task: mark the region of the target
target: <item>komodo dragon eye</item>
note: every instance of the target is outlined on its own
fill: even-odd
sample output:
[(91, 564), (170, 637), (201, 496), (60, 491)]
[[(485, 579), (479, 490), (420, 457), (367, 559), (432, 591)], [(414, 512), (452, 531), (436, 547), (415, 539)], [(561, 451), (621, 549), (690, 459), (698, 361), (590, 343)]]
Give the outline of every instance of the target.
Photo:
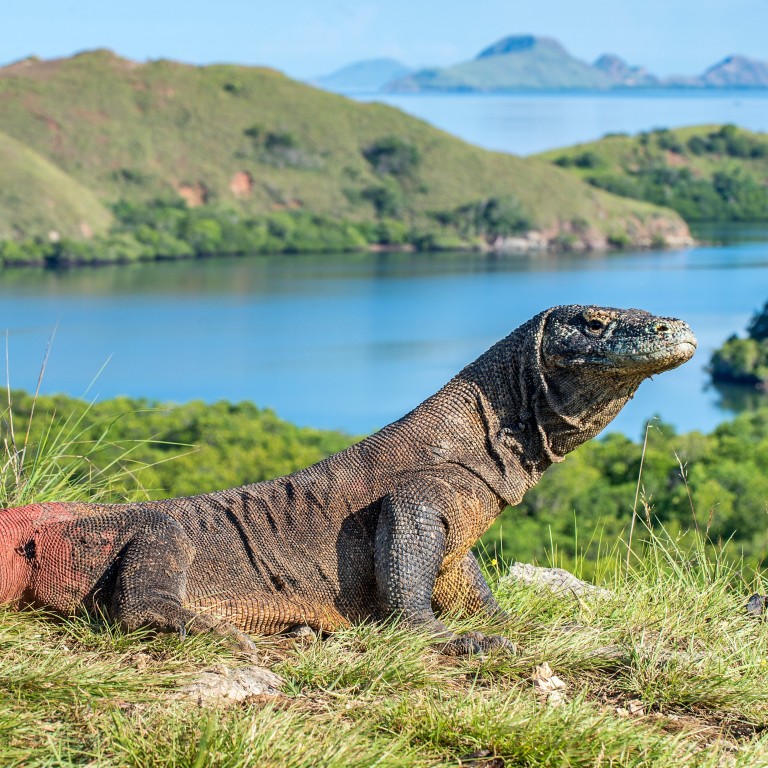
[(598, 333), (604, 330), (606, 326), (605, 322), (597, 318), (593, 318), (587, 321), (586, 326), (589, 331), (593, 333)]

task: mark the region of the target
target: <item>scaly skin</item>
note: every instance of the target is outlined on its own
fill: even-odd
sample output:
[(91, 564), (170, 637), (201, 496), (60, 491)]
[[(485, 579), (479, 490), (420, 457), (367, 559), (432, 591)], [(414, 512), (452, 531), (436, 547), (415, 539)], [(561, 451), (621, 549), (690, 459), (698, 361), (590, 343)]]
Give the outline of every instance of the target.
[(612, 420), (646, 377), (678, 366), (692, 356), (697, 341), (685, 323), (639, 311), (564, 305), (540, 313), (490, 349), (411, 413), (344, 451), (292, 475), (266, 482), (191, 497), (118, 505), (74, 503), (34, 505), (0, 512), (0, 600), (17, 605), (43, 605), (66, 614), (97, 605), (128, 629), (145, 625), (161, 631), (214, 631), (230, 635), (244, 648), (252, 646), (248, 634), (274, 634), (302, 623), (327, 632), (364, 619), (397, 615), (410, 626), (428, 630), (447, 654), (479, 652), (509, 645), (503, 638), (475, 633), (457, 637), (435, 614), (502, 614), (469, 549), (507, 504), (516, 505), (550, 465), (593, 436)]

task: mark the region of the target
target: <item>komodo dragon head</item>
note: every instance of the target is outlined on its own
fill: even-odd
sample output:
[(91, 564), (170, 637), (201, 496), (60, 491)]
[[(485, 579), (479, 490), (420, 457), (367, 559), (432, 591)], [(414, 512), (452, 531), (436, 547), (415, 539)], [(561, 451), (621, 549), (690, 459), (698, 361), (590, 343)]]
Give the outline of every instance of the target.
[[(643, 310), (570, 305), (554, 307), (538, 314), (495, 345), (455, 377), (477, 393), (488, 447), (506, 477), (515, 463), (523, 466), (533, 483), (545, 468), (600, 432), (632, 397), (642, 381), (656, 374), (677, 367), (691, 358), (696, 348), (696, 338), (688, 325), (681, 320), (655, 316)], [(495, 483), (506, 499), (520, 498), (518, 486), (505, 490)]]
[(552, 412), (550, 444), (555, 454), (562, 455), (596, 434), (607, 425), (633, 395), (642, 381), (654, 375), (674, 368), (689, 360), (695, 352), (697, 341), (690, 327), (682, 320), (655, 316), (643, 310), (574, 305), (556, 307), (542, 314), (538, 364), (540, 368), (538, 395)]

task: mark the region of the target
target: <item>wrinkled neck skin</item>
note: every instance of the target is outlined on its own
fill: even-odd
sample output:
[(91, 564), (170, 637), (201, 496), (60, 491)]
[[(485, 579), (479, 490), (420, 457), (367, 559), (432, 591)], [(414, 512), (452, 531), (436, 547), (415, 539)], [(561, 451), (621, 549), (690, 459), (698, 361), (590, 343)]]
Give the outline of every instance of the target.
[(499, 342), (463, 370), (433, 398), (454, 400), (454, 407), (467, 409), (467, 420), (479, 434), (480, 442), (461, 441), (456, 461), (483, 479), (492, 490), (508, 504), (517, 504), (551, 464), (561, 461), (563, 456), (599, 433), (618, 413), (634, 393), (644, 377), (637, 374), (629, 377), (620, 373), (597, 373), (586, 368), (547, 367), (541, 356), (541, 342), (547, 313), (541, 313)]

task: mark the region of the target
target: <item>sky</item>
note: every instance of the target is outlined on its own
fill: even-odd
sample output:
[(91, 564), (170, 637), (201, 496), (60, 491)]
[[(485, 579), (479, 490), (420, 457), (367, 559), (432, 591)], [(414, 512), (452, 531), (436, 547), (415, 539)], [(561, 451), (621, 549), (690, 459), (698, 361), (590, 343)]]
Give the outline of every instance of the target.
[(33, 55), (47, 58), (67, 56), (82, 50), (105, 47), (133, 60), (169, 58), (196, 64), (220, 62), (271, 66), (299, 79), (327, 74), (353, 61), (384, 56), (396, 58), (411, 66), (443, 66), (473, 58), (480, 50), (506, 35), (527, 33), (557, 38), (573, 55), (591, 61), (604, 52), (617, 53), (630, 63), (644, 65), (657, 75), (696, 74), (734, 52), (768, 61), (768, 0), (471, 0), (282, 0), (36, 0), (0, 0), (0, 64)]

